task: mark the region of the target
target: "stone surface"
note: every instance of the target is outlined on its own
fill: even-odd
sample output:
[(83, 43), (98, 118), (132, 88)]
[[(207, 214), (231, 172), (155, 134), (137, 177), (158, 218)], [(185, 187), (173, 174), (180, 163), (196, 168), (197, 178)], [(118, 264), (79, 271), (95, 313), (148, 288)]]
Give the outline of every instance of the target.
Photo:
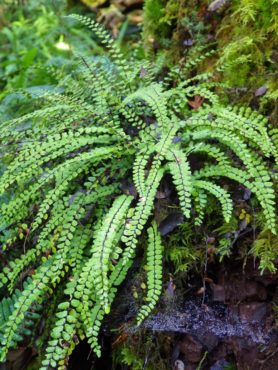
[(184, 365), (183, 361), (179, 360), (176, 360), (174, 366), (173, 370), (185, 370), (185, 365)]
[(267, 88), (266, 86), (262, 86), (255, 91), (255, 96), (258, 97), (262, 96), (267, 92)]
[(224, 359), (220, 359), (222, 360), (219, 360), (212, 365), (209, 370), (224, 370), (225, 368), (226, 366), (226, 369), (229, 364), (229, 362)]
[(265, 286), (259, 282), (246, 279), (244, 277), (240, 279), (236, 276), (225, 280), (219, 284), (212, 284), (211, 287), (213, 295), (213, 300), (228, 303), (241, 302), (246, 300), (251, 301), (251, 300), (260, 301), (264, 301), (267, 297), (267, 290)]
[(162, 221), (161, 222), (159, 226), (159, 231), (162, 236), (164, 236), (173, 231), (176, 227), (182, 223), (184, 218), (182, 214), (178, 212), (174, 212), (170, 214)]
[(202, 358), (204, 351), (204, 349), (202, 345), (197, 339), (190, 335), (187, 335), (183, 337), (183, 338), (179, 343), (180, 351), (185, 357), (188, 362), (191, 363), (199, 363)]
[(207, 351), (211, 352), (218, 344), (219, 343), (219, 339), (218, 339), (217, 335), (214, 334), (210, 332), (208, 332), (201, 335), (198, 338), (199, 342), (200, 341)]
[(239, 314), (242, 321), (248, 321), (250, 322), (255, 321), (260, 322), (266, 318), (267, 310), (267, 304), (263, 302), (254, 302), (250, 303), (246, 303), (240, 304), (239, 309)]
[(213, 301), (218, 302), (225, 302), (225, 287), (222, 285), (217, 284), (213, 284), (211, 285), (213, 296)]

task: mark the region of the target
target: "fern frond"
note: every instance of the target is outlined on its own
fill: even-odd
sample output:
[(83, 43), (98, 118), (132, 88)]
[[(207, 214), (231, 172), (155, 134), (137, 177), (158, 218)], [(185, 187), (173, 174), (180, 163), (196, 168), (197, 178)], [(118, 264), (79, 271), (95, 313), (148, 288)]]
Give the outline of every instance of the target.
[(141, 307), (137, 315), (137, 324), (140, 325), (143, 320), (148, 316), (155, 306), (158, 300), (161, 293), (162, 287), (162, 268), (163, 250), (160, 236), (157, 227), (158, 226), (154, 223), (148, 230), (147, 260), (147, 296), (146, 301), (148, 302)]
[(158, 127), (166, 128), (168, 121), (167, 111), (166, 106), (166, 99), (163, 93), (162, 85), (154, 83), (146, 87), (141, 88), (136, 91), (125, 98), (124, 103), (125, 105), (129, 104), (134, 100), (138, 99), (144, 101), (149, 105), (153, 112), (157, 120)]
[(207, 196), (205, 192), (201, 189), (197, 189), (199, 190), (194, 194), (194, 192), (193, 191), (192, 195), (194, 199), (196, 213), (197, 213), (194, 220), (194, 224), (197, 226), (200, 226), (203, 222), (204, 217), (205, 213), (205, 209), (207, 204)]
[(78, 14), (72, 14), (71, 17), (76, 19), (92, 30), (96, 35), (99, 39), (101, 43), (106, 49), (109, 54), (109, 56), (117, 67), (119, 73), (124, 80), (128, 80), (127, 74), (128, 70), (128, 64), (125, 60), (116, 43), (112, 39), (109, 33), (99, 24), (93, 20), (89, 18), (82, 16)]
[(188, 161), (186, 157), (182, 151), (175, 150), (171, 150), (168, 159), (171, 161), (167, 163), (171, 174), (173, 178), (173, 181), (177, 190), (178, 196), (179, 196), (180, 206), (186, 218), (190, 218), (191, 205), (192, 179), (190, 167)]
[(109, 264), (111, 256), (113, 244), (113, 241), (121, 225), (122, 225), (133, 197), (129, 196), (121, 195), (114, 202), (108, 213), (104, 219), (102, 225), (95, 238), (94, 244), (92, 248), (93, 253), (91, 258), (85, 266), (84, 269), (91, 269), (94, 280), (94, 288), (97, 296), (106, 313), (110, 312), (108, 294), (109, 289), (108, 280)]
[(210, 182), (201, 180), (197, 180), (193, 183), (195, 187), (203, 189), (207, 191), (213, 195), (218, 199), (221, 204), (223, 216), (226, 222), (228, 223), (231, 217), (233, 206), (233, 204), (230, 196), (228, 192), (219, 186)]
[(231, 161), (227, 155), (219, 148), (211, 144), (210, 144), (202, 142), (198, 143), (193, 143), (185, 147), (186, 153), (188, 155), (194, 153), (203, 153), (214, 159), (220, 164), (225, 166), (226, 165), (230, 165)]
[(270, 271), (271, 273), (275, 273), (277, 269), (273, 262), (274, 258), (276, 258), (278, 250), (278, 240), (277, 236), (272, 234), (268, 229), (264, 229), (258, 236), (255, 241), (250, 252), (255, 256), (261, 259), (260, 269), (262, 273), (266, 270)]
[(123, 259), (126, 264), (130, 258), (132, 258), (137, 244), (138, 242), (138, 238), (141, 234), (146, 223), (151, 213), (154, 199), (156, 194), (157, 189), (164, 172), (164, 169), (159, 167), (159, 164), (155, 163), (149, 173), (146, 184), (146, 191), (143, 197), (139, 199), (137, 206), (135, 207), (134, 214), (131, 219), (131, 220), (127, 222), (124, 230), (122, 240), (127, 246), (123, 254)]
[(133, 168), (133, 180), (140, 197), (142, 197), (145, 193), (146, 189), (145, 182), (145, 176), (146, 166), (148, 162), (150, 159), (150, 154), (151, 154), (149, 150), (144, 151), (146, 152), (140, 153), (138, 154), (135, 160)]
[[(79, 246), (76, 250), (77, 255), (75, 257), (72, 262), (76, 267), (75, 275), (70, 278), (66, 286), (64, 293), (70, 297), (65, 301), (60, 303), (57, 308), (56, 316), (57, 320), (50, 334), (51, 338), (48, 343), (45, 358), (42, 362), (42, 366), (40, 370), (46, 370), (51, 366), (60, 370), (65, 368), (68, 358), (74, 349), (78, 341), (73, 338), (77, 333), (80, 328), (79, 317), (80, 316), (73, 304), (76, 297), (75, 293), (79, 282), (79, 275), (85, 261), (82, 253), (90, 239), (91, 224), (88, 224), (84, 229), (80, 230), (79, 235), (76, 236)], [(63, 340), (61, 343), (61, 337)]]
[[(14, 309), (16, 303), (22, 293), (17, 289), (16, 289), (13, 295), (7, 298), (3, 298), (0, 303), (0, 337), (1, 343), (4, 339), (4, 336), (3, 336), (8, 319)], [(26, 319), (24, 323), (21, 327), (19, 333), (15, 333), (12, 340), (11, 345), (14, 346), (17, 342), (21, 342), (24, 336), (28, 336), (32, 334), (31, 333), (30, 329), (34, 326), (36, 321), (40, 318), (40, 312), (42, 307), (38, 304), (32, 306), (26, 314)], [(26, 281), (23, 286), (26, 287)]]

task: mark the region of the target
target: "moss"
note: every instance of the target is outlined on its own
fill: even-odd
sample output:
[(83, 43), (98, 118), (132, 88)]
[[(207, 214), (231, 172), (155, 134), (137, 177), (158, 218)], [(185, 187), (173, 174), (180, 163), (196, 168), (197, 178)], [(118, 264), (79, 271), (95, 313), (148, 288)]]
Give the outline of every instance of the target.
[[(192, 48), (198, 51), (199, 46), (212, 46), (216, 51), (216, 55), (199, 65), (197, 72), (210, 71), (215, 72), (215, 78), (229, 86), (227, 92), (229, 97), (235, 104), (248, 103), (253, 107), (270, 116), (272, 124), (277, 125), (277, 106), (275, 102), (278, 90), (276, 66), (278, 61), (278, 54), (276, 49), (278, 40), (278, 0), (236, 0), (227, 3), (216, 11), (212, 12), (208, 11), (209, 0), (146, 0), (144, 19), (144, 36), (147, 47), (155, 52), (162, 49), (166, 56), (167, 64), (186, 61), (187, 55), (191, 53)], [(256, 90), (262, 86), (267, 86), (267, 92), (264, 97), (254, 97)], [(199, 56), (204, 52), (200, 49)], [(217, 72), (220, 68), (221, 74)]]
[(192, 16), (192, 9), (193, 11), (193, 17), (198, 18), (197, 14), (200, 9), (200, 7), (195, 0), (146, 0), (144, 8), (144, 31), (143, 33), (144, 39), (149, 50), (158, 48), (162, 46), (165, 49), (170, 52), (173, 58), (180, 56), (182, 46), (181, 42), (186, 34), (190, 37), (191, 26), (195, 27), (195, 25), (199, 26), (200, 19), (196, 19), (192, 22), (191, 20)]
[(171, 368), (171, 354), (172, 350), (171, 346), (172, 336), (165, 333), (154, 333), (140, 329), (138, 329), (135, 334), (126, 333), (122, 333), (118, 339), (122, 337), (126, 339), (114, 350), (114, 363), (113, 369), (117, 368), (117, 365), (127, 365), (129, 369), (135, 370), (139, 370), (143, 369), (148, 370), (166, 370)]
[[(252, 85), (264, 80), (266, 72), (272, 70), (274, 66), (273, 53), (277, 42), (278, 22), (278, 3), (273, 0), (268, 1), (256, 0), (245, 0), (241, 1), (237, 0), (233, 4), (222, 21), (216, 33), (216, 37), (220, 51), (219, 65), (228, 64), (224, 74), (224, 79), (232, 83), (236, 83), (240, 86)], [(238, 71), (240, 73), (237, 80)]]
[(144, 7), (144, 20), (143, 35), (145, 44), (150, 51), (156, 43), (157, 46), (165, 46), (165, 42), (171, 37), (171, 24), (170, 26), (169, 21), (165, 16), (165, 8), (167, 4), (167, 0), (146, 0)]

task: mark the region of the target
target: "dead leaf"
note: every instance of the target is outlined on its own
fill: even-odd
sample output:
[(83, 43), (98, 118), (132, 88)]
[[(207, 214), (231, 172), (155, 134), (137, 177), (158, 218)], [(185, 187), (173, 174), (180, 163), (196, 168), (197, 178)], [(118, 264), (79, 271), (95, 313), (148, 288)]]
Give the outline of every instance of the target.
[(147, 74), (147, 70), (142, 66), (140, 69), (140, 78), (144, 78)]
[(205, 291), (204, 287), (202, 287), (198, 289), (197, 294), (198, 295), (202, 295)]
[(204, 100), (205, 99), (201, 97), (197, 95), (195, 96), (193, 101), (188, 101), (188, 103), (194, 110), (198, 110), (201, 106)]

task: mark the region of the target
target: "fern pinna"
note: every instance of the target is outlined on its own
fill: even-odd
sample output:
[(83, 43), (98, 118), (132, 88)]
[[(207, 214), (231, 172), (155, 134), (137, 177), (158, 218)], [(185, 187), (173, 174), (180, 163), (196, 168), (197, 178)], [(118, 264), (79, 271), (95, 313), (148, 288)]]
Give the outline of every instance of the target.
[[(233, 206), (231, 197), (218, 180), (222, 177), (239, 182), (252, 191), (261, 205), (264, 214), (266, 227), (275, 234), (275, 202), (271, 174), (262, 158), (277, 159), (276, 147), (267, 131), (265, 119), (246, 109), (225, 107), (213, 92), (215, 85), (208, 74), (181, 81), (174, 70), (158, 83), (156, 67), (147, 61), (126, 60), (104, 29), (89, 19), (74, 15), (79, 20), (93, 30), (106, 52), (106, 56), (93, 59), (82, 57), (74, 70), (59, 82), (57, 89), (38, 96), (28, 96), (38, 109), (25, 115), (1, 124), (0, 136), (6, 168), (0, 180), (0, 191), (4, 200), (1, 206), (2, 251), (10, 260), (0, 273), (0, 285), (7, 286), (11, 295), (24, 275), (28, 276), (21, 291), (12, 296), (10, 308), (1, 323), (1, 361), (5, 360), (8, 350), (21, 340), (26, 331), (22, 329), (31, 313), (35, 314), (37, 309), (60, 289), (64, 292), (58, 299), (56, 314), (41, 369), (64, 369), (69, 356), (80, 339), (86, 338), (97, 355), (101, 355), (98, 337), (103, 316), (108, 314), (118, 288), (125, 278), (135, 256), (140, 237), (148, 229), (148, 241), (146, 251), (148, 271), (147, 275), (148, 291), (145, 303), (138, 312), (138, 325), (151, 311), (157, 302), (162, 286), (162, 242), (154, 219), (150, 226), (156, 194), (164, 174), (171, 175), (183, 214), (187, 218), (194, 216), (196, 224), (200, 225), (204, 216), (208, 196), (212, 195), (218, 198), (225, 222), (229, 221)], [(123, 181), (127, 178), (133, 179), (138, 195), (123, 194)], [(199, 109), (192, 110), (187, 102), (198, 94), (205, 99)], [(13, 245), (24, 245), (24, 254), (13, 260), (10, 256)], [(205, 153), (205, 163), (196, 171), (192, 165), (192, 158)], [(0, 307), (6, 307), (6, 297)]]

